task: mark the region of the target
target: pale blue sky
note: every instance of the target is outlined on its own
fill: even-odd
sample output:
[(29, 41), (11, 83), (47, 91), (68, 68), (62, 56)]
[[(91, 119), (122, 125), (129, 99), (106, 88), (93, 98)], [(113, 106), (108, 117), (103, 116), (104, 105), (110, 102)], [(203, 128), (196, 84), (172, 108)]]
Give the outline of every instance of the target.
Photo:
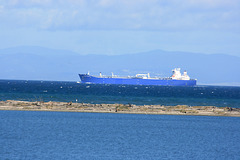
[(240, 56), (240, 0), (142, 0), (0, 0), (0, 49), (18, 46), (26, 46), (30, 45), (46, 47), (57, 49), (65, 49), (77, 52), (83, 54), (111, 54), (109, 55), (132, 53), (160, 49), (170, 51), (177, 51), (196, 52), (213, 54), (214, 53), (221, 53)]

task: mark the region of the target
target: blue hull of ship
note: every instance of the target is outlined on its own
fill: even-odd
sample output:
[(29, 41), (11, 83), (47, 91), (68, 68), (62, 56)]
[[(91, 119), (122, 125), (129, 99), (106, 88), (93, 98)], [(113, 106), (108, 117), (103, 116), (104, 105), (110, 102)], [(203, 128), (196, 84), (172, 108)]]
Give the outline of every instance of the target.
[(155, 85), (172, 86), (192, 86), (196, 85), (196, 80), (181, 80), (163, 79), (148, 79), (130, 78), (113, 78), (111, 77), (107, 78), (103, 77), (105, 78), (96, 77), (85, 74), (79, 74), (79, 76), (81, 80), (82, 83), (102, 84), (120, 84), (137, 85)]

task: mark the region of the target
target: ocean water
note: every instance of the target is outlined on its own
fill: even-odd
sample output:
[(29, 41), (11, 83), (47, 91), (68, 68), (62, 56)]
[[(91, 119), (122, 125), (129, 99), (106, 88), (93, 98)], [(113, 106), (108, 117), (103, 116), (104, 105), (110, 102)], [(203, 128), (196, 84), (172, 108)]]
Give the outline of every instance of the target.
[(74, 82), (39, 81), (4, 80), (0, 80), (0, 101), (7, 100), (39, 101), (57, 101), (87, 103), (118, 103), (142, 105), (147, 104), (174, 105), (189, 105), (193, 106), (200, 105), (210, 105), (220, 107), (233, 107), (240, 108), (240, 87), (211, 86), (182, 87), (164, 86), (155, 86), (113, 85), (85, 84), (81, 84)]
[[(0, 111), (0, 160), (18, 160), (47, 159), (52, 160), (93, 159), (116, 160), (129, 159), (212, 159), (240, 159), (240, 117), (234, 117), (183, 116), (165, 115), (112, 114), (108, 113), (87, 113), (24, 111)], [(240, 87), (199, 86), (193, 87), (146, 86), (116, 85), (107, 85), (81, 84), (74, 82), (27, 81), (0, 80), (0, 101), (10, 99), (15, 100), (38, 101), (58, 101), (86, 103), (128, 103), (140, 105), (147, 104), (152, 104), (175, 105), (181, 104), (192, 105), (207, 105), (236, 107), (240, 108)]]
[(26, 111), (0, 111), (0, 160), (36, 160), (40, 159), (47, 160), (66, 160), (99, 159), (110, 160), (135, 159), (139, 160), (156, 159), (211, 159), (224, 160), (228, 159), (235, 160), (240, 160), (240, 154), (239, 150), (240, 146), (240, 118), (234, 117), (219, 117), (197, 116), (150, 115), (119, 114), (101, 113), (54, 112)]

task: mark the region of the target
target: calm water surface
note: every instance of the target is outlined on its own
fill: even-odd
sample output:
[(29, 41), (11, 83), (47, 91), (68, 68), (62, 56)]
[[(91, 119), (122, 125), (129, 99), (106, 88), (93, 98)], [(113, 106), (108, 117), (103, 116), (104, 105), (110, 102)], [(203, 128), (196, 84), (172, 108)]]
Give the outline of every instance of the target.
[(211, 159), (240, 159), (240, 154), (239, 150), (240, 146), (240, 118), (232, 117), (183, 116), (157, 115), (108, 114), (104, 113), (81, 113), (59, 112), (13, 111), (0, 111), (0, 160), (8, 159), (12, 160), (27, 159), (117, 159)]

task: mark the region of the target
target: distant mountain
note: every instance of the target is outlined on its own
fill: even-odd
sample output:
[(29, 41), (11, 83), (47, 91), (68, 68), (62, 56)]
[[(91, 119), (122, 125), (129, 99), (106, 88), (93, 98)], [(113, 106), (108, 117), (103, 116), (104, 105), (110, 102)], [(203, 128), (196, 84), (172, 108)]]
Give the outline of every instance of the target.
[(240, 57), (221, 54), (205, 54), (181, 52), (168, 52), (160, 50), (133, 54), (117, 55), (113, 56), (103, 55), (82, 55), (71, 51), (50, 49), (41, 47), (26, 47), (19, 47), (4, 49), (0, 50), (0, 79), (14, 79), (37, 80), (47, 80), (70, 81), (79, 81), (78, 73), (87, 73), (89, 70), (91, 74), (98, 75), (100, 71), (106, 75), (111, 75), (111, 71), (119, 75), (133, 75), (139, 73), (150, 73), (151, 76), (156, 76), (167, 77), (171, 75), (171, 69), (178, 67), (183, 70), (187, 70), (191, 78), (197, 78), (199, 84), (240, 84), (240, 76), (239, 71), (240, 61)]

